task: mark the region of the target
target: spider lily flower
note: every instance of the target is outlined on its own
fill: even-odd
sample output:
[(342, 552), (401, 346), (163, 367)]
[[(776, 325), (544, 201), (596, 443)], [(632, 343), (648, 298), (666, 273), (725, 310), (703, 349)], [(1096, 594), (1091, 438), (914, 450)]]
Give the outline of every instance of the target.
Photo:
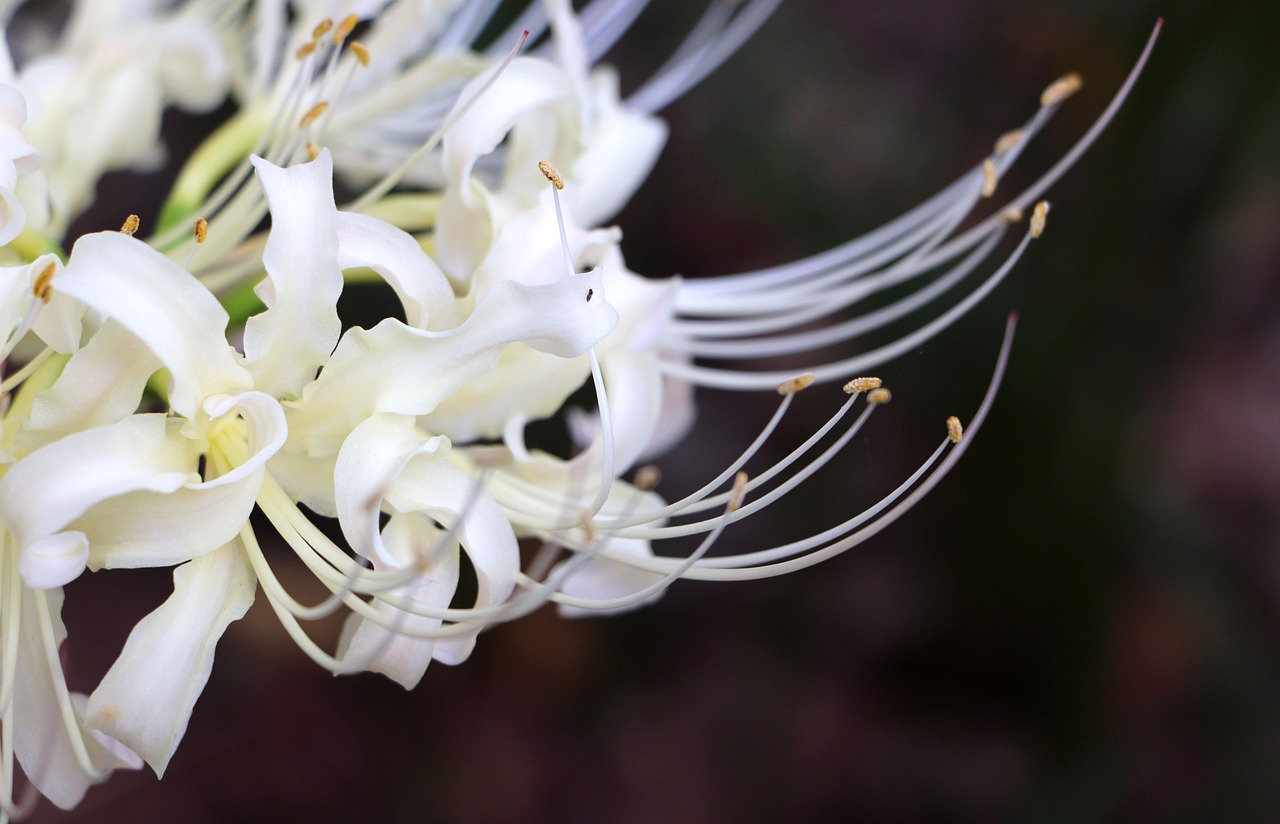
[[(186, 3), (180, 10), (168, 11), (163, 3), (116, 0), (77, 0), (54, 49), (30, 56), (19, 54), (19, 66), (13, 67), (7, 51), (0, 58), (0, 80), (18, 88), (27, 98), (29, 120), (24, 133), (46, 158), (42, 174), (23, 187), (22, 198), (34, 226), (46, 237), (60, 240), (72, 221), (91, 203), (98, 180), (107, 171), (154, 164), (163, 154), (159, 145), (161, 114), (171, 104), (196, 113), (213, 109), (226, 97), (229, 70), (212, 30), (212, 3)], [(17, 3), (6, 4), (0, 22), (6, 27)]]
[(0, 246), (8, 245), (25, 227), (26, 213), (14, 190), (20, 178), (27, 176), (43, 165), (43, 157), (27, 141), (21, 130), (27, 119), (26, 99), (12, 86), (0, 84)]

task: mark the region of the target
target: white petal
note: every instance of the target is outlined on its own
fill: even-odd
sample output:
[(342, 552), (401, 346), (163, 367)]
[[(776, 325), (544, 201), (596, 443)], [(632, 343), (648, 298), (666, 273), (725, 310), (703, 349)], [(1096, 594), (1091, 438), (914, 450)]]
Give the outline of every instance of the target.
[[(339, 646), (339, 658), (348, 663), (361, 662), (366, 670), (384, 674), (407, 689), (413, 689), (421, 679), (434, 655), (438, 641), (432, 639), (411, 637), (405, 632), (425, 632), (438, 628), (442, 621), (395, 610), (380, 600), (373, 608), (393, 622), (391, 630), (353, 614), (348, 617)], [(394, 590), (395, 595), (413, 600), (427, 607), (444, 608), (449, 606), (458, 584), (460, 554), (455, 550), (447, 552), (409, 585)], [(443, 533), (425, 517), (412, 512), (394, 515), (383, 531), (382, 539), (390, 554), (403, 558), (423, 558), (431, 551), (435, 539)]]
[[(569, 576), (560, 589), (566, 595), (585, 599), (604, 600), (621, 598), (637, 593), (661, 579), (662, 575), (603, 558), (590, 558)], [(660, 589), (638, 603), (610, 609), (587, 609), (564, 604), (557, 605), (558, 613), (563, 617), (575, 618), (612, 615), (627, 612), (652, 603), (661, 598), (665, 590)], [(652, 557), (649, 541), (615, 538), (607, 541), (604, 546), (609, 550), (642, 557)]]
[(108, 320), (83, 348), (73, 354), (53, 386), (39, 395), (34, 402), (31, 414), (18, 438), (19, 447), (26, 452), (75, 432), (117, 422), (136, 411), (148, 378), (160, 367), (160, 362), (139, 338), (115, 321)]
[(195, 417), (204, 399), (217, 394), (233, 394), (250, 387), (250, 375), (239, 365), (235, 351), (226, 343), (225, 332), (229, 317), (215, 297), (189, 273), (142, 242), (118, 232), (104, 232), (82, 236), (75, 244), (68, 265), (58, 277), (56, 288), (119, 322), (146, 343), (171, 373), (170, 405), (188, 420)]
[(255, 387), (279, 398), (295, 397), (329, 357), (341, 331), (336, 305), (342, 290), (342, 275), (338, 264), (337, 217), (332, 188), (332, 161), (325, 151), (314, 161), (283, 169), (254, 156), (252, 160), (271, 210), (271, 228), (262, 259), (268, 276), (254, 289), (268, 309), (248, 320), (244, 334), (246, 365), (254, 377)]
[(392, 287), (404, 307), (407, 324), (412, 327), (439, 331), (456, 326), (455, 307), (456, 301), (452, 288), (441, 270), (409, 234), (384, 221), (357, 213), (338, 213), (337, 226), (339, 266), (343, 269), (366, 267), (373, 269)]
[[(197, 456), (192, 443), (176, 434), (164, 415), (134, 415), (116, 424), (71, 435), (37, 450), (11, 465), (0, 483), (0, 518), (11, 531), (21, 552), (64, 529), (93, 505), (133, 491), (173, 492), (191, 479)], [(46, 585), (50, 575), (64, 576), (68, 571), (60, 560), (39, 578)], [(24, 560), (24, 565), (38, 562), (40, 555)]]
[(291, 438), (296, 446), (314, 455), (332, 453), (356, 425), (378, 411), (418, 416), (429, 413), (450, 393), (495, 365), (504, 346), (517, 341), (561, 357), (576, 357), (605, 336), (616, 325), (617, 313), (599, 294), (600, 273), (589, 273), (542, 286), (527, 286), (509, 281), (498, 285), (460, 328), (444, 334), (419, 331), (391, 319), (370, 330), (354, 328), (345, 334), (322, 376), (305, 389), (302, 401), (288, 411)]
[(13, 699), (14, 717), (19, 720), (12, 731), (15, 754), (24, 772), (41, 793), (60, 808), (70, 809), (78, 803), (92, 783), (75, 756), (71, 734), (81, 737), (91, 765), (97, 770), (138, 767), (140, 762), (118, 747), (104, 747), (101, 738), (87, 734), (73, 694), (74, 733), (65, 726), (57, 696), (58, 691), (66, 689), (60, 674), (51, 670), (37, 609), (37, 599), (45, 599), (52, 628), (54, 661), (66, 634), (60, 615), (63, 598), (61, 590), (34, 591), (23, 588)]
[(167, 566), (180, 563), (212, 551), (233, 539), (249, 518), (261, 487), (265, 464), (279, 449), (287, 437), (283, 413), (277, 400), (258, 391), (237, 396), (213, 398), (205, 407), (213, 420), (236, 411), (246, 419), (249, 432), (249, 458), (222, 476), (206, 481), (193, 479), (174, 490), (162, 493), (142, 491), (109, 499), (87, 511), (71, 525), (88, 536), (90, 547), (89, 566), (93, 569)]
[(158, 776), (162, 776), (187, 727), (195, 703), (208, 680), (212, 668), (216, 644), (229, 624), (243, 616), (254, 600), (257, 580), (238, 539), (175, 569), (173, 594), (161, 606), (141, 620), (132, 631), (122, 652), (88, 701), (88, 724), (118, 740), (143, 757)]

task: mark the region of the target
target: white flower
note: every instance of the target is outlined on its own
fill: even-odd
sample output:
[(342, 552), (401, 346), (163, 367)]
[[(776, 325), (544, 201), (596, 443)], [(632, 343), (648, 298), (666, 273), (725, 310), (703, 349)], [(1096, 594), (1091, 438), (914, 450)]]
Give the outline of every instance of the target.
[(37, 170), (43, 163), (43, 156), (27, 142), (22, 130), (27, 118), (26, 103), (22, 95), (11, 86), (0, 83), (0, 246), (8, 245), (25, 227), (26, 214), (14, 190), (19, 179)]

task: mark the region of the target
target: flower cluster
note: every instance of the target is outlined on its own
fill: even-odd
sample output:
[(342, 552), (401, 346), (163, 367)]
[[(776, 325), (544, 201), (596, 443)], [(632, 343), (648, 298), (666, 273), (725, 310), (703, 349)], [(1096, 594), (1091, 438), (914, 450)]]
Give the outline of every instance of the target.
[[(776, 268), (703, 280), (641, 277), (628, 269), (611, 218), (650, 171), (667, 134), (655, 113), (725, 59), (772, 11), (777, 1), (715, 2), (670, 61), (628, 97), (601, 58), (644, 4), (598, 0), (576, 14), (568, 0), (533, 3), (493, 36), (490, 2), (77, 0), (63, 31), (39, 54), (16, 42), (0, 59), (0, 378), (0, 822), (23, 812), (38, 794), (67, 809), (114, 769), (148, 764), (162, 775), (182, 737), (223, 633), (261, 595), (305, 653), (333, 673), (376, 671), (411, 689), (434, 659), (452, 665), (467, 659), (481, 630), (554, 602), (565, 616), (617, 612), (653, 601), (676, 579), (737, 580), (782, 574), (835, 556), (883, 529), (934, 487), (968, 443), (954, 417), (921, 467), (874, 507), (788, 544), (731, 554), (709, 552), (726, 527), (767, 507), (835, 458), (890, 395), (877, 378), (858, 376), (942, 331), (998, 284), (1045, 225), (1044, 191), (1088, 147), (1121, 103), (1142, 62), (1094, 127), (1045, 177), (960, 233), (959, 228), (1080, 80), (1072, 75), (1049, 87), (1029, 122), (1000, 138), (990, 156), (910, 213), (828, 252)], [(70, 693), (62, 671), (62, 588), (88, 570), (173, 567), (173, 595), (136, 625), (109, 671), (89, 696)], [(66, 237), (105, 172), (153, 164), (166, 107), (205, 112), (231, 100), (236, 112), (185, 161), (153, 233), (130, 214), (121, 230)], [(648, 460), (675, 444), (692, 423), (694, 388), (779, 391), (780, 406), (752, 443), (690, 496), (666, 502)], [(848, 396), (826, 423), (779, 462), (749, 476), (743, 471), (805, 386), (841, 380)], [(820, 360), (842, 343), (930, 305), (982, 268), (1011, 230), (1022, 234), (1002, 262), (909, 334), (860, 355)], [(336, 305), (346, 283), (385, 283), (398, 309), (373, 327), (345, 327)], [(300, 603), (273, 573), (272, 556), (289, 550), (330, 594), (321, 603)], [(565, 457), (526, 444), (528, 423), (562, 418), (575, 448)], [(307, 635), (307, 623), (341, 611), (348, 617), (337, 650), (324, 650)], [(752, 358), (803, 354), (819, 360), (801, 374), (752, 370)], [(968, 426), (975, 432), (990, 405), (1009, 349), (1008, 335), (989, 392)], [(565, 408), (582, 386), (594, 387), (594, 412)], [(904, 284), (892, 301), (859, 314), (859, 302)], [(691, 535), (697, 548), (678, 557), (654, 549)], [(334, 180), (360, 196), (338, 207)]]

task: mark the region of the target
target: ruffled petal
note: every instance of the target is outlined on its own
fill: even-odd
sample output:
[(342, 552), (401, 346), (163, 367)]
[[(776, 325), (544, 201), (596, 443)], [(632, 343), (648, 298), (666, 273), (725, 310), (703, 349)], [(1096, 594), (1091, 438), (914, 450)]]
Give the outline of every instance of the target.
[(282, 168), (256, 157), (252, 159), (271, 211), (271, 228), (262, 259), (268, 276), (254, 289), (268, 309), (248, 319), (244, 333), (245, 365), (253, 375), (255, 388), (279, 398), (295, 398), (329, 357), (341, 331), (336, 305), (342, 290), (342, 274), (338, 264), (337, 213), (332, 190), (332, 162), (328, 152), (323, 152), (313, 162)]
[[(193, 442), (181, 437), (163, 414), (135, 415), (116, 424), (70, 435), (38, 450), (11, 465), (0, 483), (0, 519), (10, 529), (22, 553), (32, 550), (22, 561), (29, 586), (54, 587), (72, 580), (84, 568), (66, 563), (71, 545), (40, 543), (61, 532), (95, 504), (136, 491), (172, 492), (192, 479), (197, 457)], [(135, 519), (145, 522), (147, 511), (134, 512)]]
[(240, 541), (236, 540), (175, 569), (173, 595), (134, 627), (121, 654), (88, 701), (87, 720), (91, 727), (113, 737), (141, 756), (162, 777), (187, 727), (195, 703), (208, 680), (213, 664), (215, 647), (228, 625), (242, 617), (254, 601), (257, 581)]
[(266, 463), (285, 442), (287, 429), (279, 402), (262, 392), (249, 392), (242, 395), (213, 398), (206, 405), (206, 412), (216, 424), (225, 416), (236, 413), (246, 420), (249, 438), (247, 459), (225, 474), (206, 481), (195, 478), (168, 492), (141, 491), (107, 500), (86, 512), (71, 525), (88, 536), (90, 569), (166, 566), (181, 563), (209, 552), (232, 540), (249, 518), (262, 484)]
[(372, 330), (352, 329), (343, 337), (323, 374), (305, 389), (302, 400), (287, 411), (293, 447), (317, 456), (334, 452), (357, 424), (379, 411), (418, 416), (427, 414), (459, 387), (493, 367), (507, 343), (521, 342), (559, 357), (577, 357), (605, 336), (616, 325), (617, 313), (603, 298), (598, 271), (541, 286), (527, 286), (509, 281), (498, 285), (460, 328), (447, 333), (427, 333), (387, 319)]
[(438, 331), (453, 328), (456, 324), (456, 301), (452, 288), (437, 264), (428, 257), (412, 236), (386, 222), (359, 213), (345, 212), (337, 216), (338, 260), (341, 269), (367, 267), (374, 270), (392, 287), (404, 308), (407, 324), (415, 328)]
[(188, 419), (195, 418), (204, 399), (218, 394), (234, 394), (249, 388), (252, 381), (224, 337), (229, 316), (214, 296), (188, 272), (141, 241), (117, 232), (104, 232), (82, 236), (73, 248), (68, 266), (58, 277), (56, 288), (117, 321), (142, 340), (169, 370), (172, 380), (169, 397), (173, 409)]

